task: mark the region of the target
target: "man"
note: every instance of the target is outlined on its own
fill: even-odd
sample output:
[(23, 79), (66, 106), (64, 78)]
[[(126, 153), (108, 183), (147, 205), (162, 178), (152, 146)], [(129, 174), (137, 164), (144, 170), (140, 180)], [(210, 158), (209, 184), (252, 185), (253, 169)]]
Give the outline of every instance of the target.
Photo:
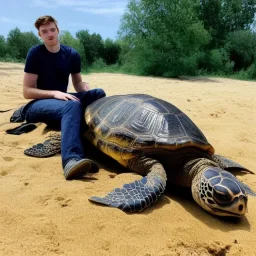
[[(81, 139), (83, 124), (83, 115), (85, 107), (96, 100), (105, 96), (105, 92), (101, 89), (90, 90), (89, 85), (81, 79), (81, 63), (79, 54), (73, 48), (60, 44), (58, 39), (59, 29), (56, 20), (50, 16), (43, 16), (36, 19), (35, 26), (44, 44), (35, 46), (29, 50), (26, 61), (23, 85), (23, 94), (26, 99), (35, 99), (22, 108), (22, 114), (27, 122), (34, 123), (39, 122), (43, 122), (50, 125), (60, 125), (62, 141), (61, 146), (62, 163), (64, 170), (64, 175), (67, 180), (78, 178), (89, 172), (94, 172), (99, 168), (92, 160), (85, 158), (84, 152)], [(68, 81), (70, 73), (73, 85), (77, 93), (67, 93)]]

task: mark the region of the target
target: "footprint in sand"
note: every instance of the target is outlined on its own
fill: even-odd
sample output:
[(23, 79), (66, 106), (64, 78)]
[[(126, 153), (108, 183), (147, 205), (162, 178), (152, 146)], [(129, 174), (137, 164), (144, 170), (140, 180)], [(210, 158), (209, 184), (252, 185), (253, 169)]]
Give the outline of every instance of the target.
[(226, 113), (225, 110), (220, 110), (213, 113), (210, 113), (210, 117), (211, 116), (215, 118), (220, 118), (221, 116), (222, 115)]
[(70, 203), (71, 199), (66, 199), (62, 197), (57, 197), (54, 199), (60, 203), (58, 204), (62, 207), (66, 207), (69, 206), (69, 201)]
[(40, 196), (39, 203), (43, 206), (47, 206), (48, 205), (50, 200), (51, 200), (52, 196), (53, 195), (43, 195), (45, 196)]
[(8, 162), (10, 162), (14, 160), (14, 158), (12, 157), (3, 157), (4, 160)]
[(0, 173), (1, 176), (5, 176), (9, 174), (7, 173), (9, 172), (3, 171)]

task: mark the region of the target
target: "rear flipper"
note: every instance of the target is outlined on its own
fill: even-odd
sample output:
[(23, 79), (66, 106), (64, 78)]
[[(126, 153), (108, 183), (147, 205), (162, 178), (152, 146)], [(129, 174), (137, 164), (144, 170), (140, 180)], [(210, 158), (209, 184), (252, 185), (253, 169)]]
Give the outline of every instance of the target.
[(247, 185), (246, 184), (239, 181), (241, 186), (243, 186), (243, 187), (248, 195), (250, 195), (256, 197), (256, 193)]
[(213, 157), (213, 160), (221, 165), (221, 167), (228, 171), (237, 170), (248, 172), (252, 174), (256, 174), (254, 172), (246, 168), (241, 165), (230, 159), (220, 155), (215, 154), (211, 157)]
[(25, 150), (24, 153), (26, 155), (34, 157), (43, 157), (41, 158), (53, 156), (61, 151), (61, 135), (58, 133), (55, 134), (51, 135), (49, 139), (45, 140), (43, 143), (39, 143)]
[(137, 180), (132, 183), (126, 184), (121, 188), (117, 188), (103, 197), (92, 196), (89, 200), (91, 201), (102, 204), (121, 209), (121, 210), (133, 212), (137, 211), (141, 211), (155, 202), (161, 195), (164, 191), (166, 186), (166, 176), (164, 168), (161, 164), (157, 163), (152, 166), (149, 170), (148, 175), (144, 177), (140, 180)]
[[(245, 171), (252, 174), (256, 174), (255, 173), (248, 169), (242, 166), (234, 161), (223, 156), (214, 154), (213, 157), (214, 160), (219, 163), (222, 167), (223, 168), (228, 171), (236, 170), (241, 171)], [(244, 183), (240, 181), (239, 181), (241, 186), (244, 187), (245, 190), (247, 194), (252, 196), (256, 197), (256, 194), (249, 186)]]

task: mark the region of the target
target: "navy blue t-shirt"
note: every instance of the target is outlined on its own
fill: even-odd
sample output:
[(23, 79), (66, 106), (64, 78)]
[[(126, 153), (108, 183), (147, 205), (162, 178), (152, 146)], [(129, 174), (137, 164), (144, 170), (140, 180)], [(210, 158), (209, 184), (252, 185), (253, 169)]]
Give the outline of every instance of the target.
[(68, 83), (70, 74), (75, 74), (81, 72), (81, 62), (79, 54), (72, 48), (64, 45), (60, 45), (60, 50), (56, 53), (52, 53), (48, 51), (44, 44), (40, 45), (36, 45), (30, 49), (27, 55), (24, 71), (28, 73), (38, 74), (37, 88), (45, 90), (56, 90), (64, 92), (67, 92)]

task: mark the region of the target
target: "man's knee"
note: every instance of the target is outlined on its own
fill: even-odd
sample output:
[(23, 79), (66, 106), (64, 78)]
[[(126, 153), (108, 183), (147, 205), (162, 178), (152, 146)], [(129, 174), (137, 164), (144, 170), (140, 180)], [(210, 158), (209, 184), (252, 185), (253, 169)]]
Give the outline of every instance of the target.
[(63, 109), (64, 112), (81, 112), (82, 110), (82, 104), (78, 101), (70, 100), (69, 99), (66, 103), (64, 108)]
[(106, 96), (106, 94), (104, 90), (102, 89), (95, 89), (96, 91), (97, 98), (95, 99), (98, 99)]

